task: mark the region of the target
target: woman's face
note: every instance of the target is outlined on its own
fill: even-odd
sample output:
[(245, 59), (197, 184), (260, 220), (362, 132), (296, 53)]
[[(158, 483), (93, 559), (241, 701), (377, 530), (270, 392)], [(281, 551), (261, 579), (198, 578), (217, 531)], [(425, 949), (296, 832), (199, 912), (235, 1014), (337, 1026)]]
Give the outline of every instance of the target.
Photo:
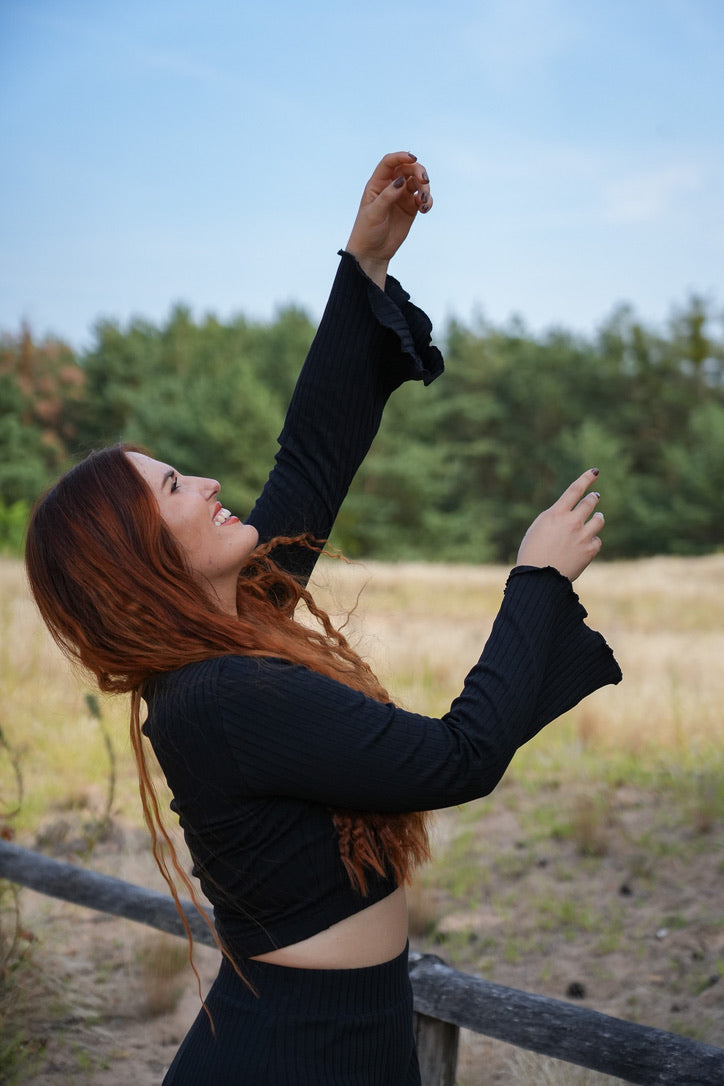
[(258, 533), (251, 525), (245, 524), (222, 507), (217, 498), (220, 486), (216, 480), (182, 475), (168, 465), (136, 452), (126, 452), (127, 456), (150, 487), (158, 502), (163, 521), (185, 553), (192, 568), (202, 582), (210, 585), (226, 611), (236, 614), (236, 585), (238, 573), (258, 542)]

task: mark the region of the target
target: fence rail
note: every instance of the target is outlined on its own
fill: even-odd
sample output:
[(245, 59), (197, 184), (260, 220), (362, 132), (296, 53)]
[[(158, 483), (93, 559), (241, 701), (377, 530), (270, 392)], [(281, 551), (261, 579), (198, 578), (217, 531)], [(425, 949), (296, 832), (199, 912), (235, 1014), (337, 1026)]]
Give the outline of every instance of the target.
[[(643, 1026), (560, 1001), (501, 986), (454, 970), (433, 955), (410, 953), (410, 973), (416, 1013), (415, 1027), (424, 1086), (453, 1086), (460, 1027), (527, 1049), (614, 1076), (640, 1086), (724, 1086), (724, 1050), (671, 1033)], [(170, 897), (0, 840), (0, 877), (40, 893), (142, 923), (174, 935), (185, 935), (183, 926)], [(195, 939), (201, 943), (215, 945), (210, 930), (191, 902), (184, 902), (184, 911)]]

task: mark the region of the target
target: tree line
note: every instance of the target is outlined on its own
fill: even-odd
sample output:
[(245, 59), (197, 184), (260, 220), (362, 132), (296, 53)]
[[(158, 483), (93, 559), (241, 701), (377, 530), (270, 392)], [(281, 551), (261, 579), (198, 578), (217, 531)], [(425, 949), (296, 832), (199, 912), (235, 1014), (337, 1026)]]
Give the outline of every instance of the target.
[[(724, 543), (724, 341), (722, 317), (706, 299), (694, 296), (672, 313), (663, 331), (644, 326), (630, 307), (621, 306), (588, 338), (560, 328), (534, 335), (518, 320), (498, 328), (480, 318), (468, 324), (451, 319), (440, 340), (446, 357), (446, 375), (430, 389), (408, 385), (392, 397), (379, 435), (341, 512), (332, 542), (351, 557), (511, 563), (526, 525), (584, 468), (598, 465), (606, 521), (605, 554), (610, 557), (706, 553)], [(31, 503), (58, 475), (91, 448), (121, 440), (140, 444), (182, 472), (214, 476), (221, 480), (225, 505), (244, 516), (266, 480), (294, 381), (315, 330), (307, 314), (295, 307), (283, 308), (270, 323), (253, 322), (242, 316), (225, 323), (210, 315), (196, 322), (187, 307), (177, 305), (164, 323), (101, 321), (95, 326), (92, 345), (81, 353), (52, 338), (35, 340), (29, 328), (0, 336), (0, 549), (19, 553)]]

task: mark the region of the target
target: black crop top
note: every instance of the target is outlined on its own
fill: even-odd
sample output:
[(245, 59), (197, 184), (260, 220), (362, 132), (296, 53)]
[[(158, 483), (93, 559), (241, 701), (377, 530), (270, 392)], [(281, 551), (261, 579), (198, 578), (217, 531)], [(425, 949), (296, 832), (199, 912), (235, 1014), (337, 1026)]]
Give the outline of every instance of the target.
[[(498, 782), (518, 746), (593, 690), (621, 679), (620, 670), (603, 638), (583, 624), (586, 614), (568, 580), (553, 570), (518, 568), (510, 576), (500, 611), (482, 655), (448, 713), (438, 720), (375, 701), (339, 682), (279, 660), (231, 656), (213, 658), (159, 677), (147, 690), (149, 716), (144, 726), (166, 775), (203, 890), (213, 905), (219, 934), (237, 961), (307, 938), (394, 891), (395, 879), (370, 873), (365, 897), (352, 889), (340, 858), (330, 807), (387, 812), (440, 808), (486, 795)], [(438, 351), (429, 345), (430, 324), (392, 278), (384, 293), (369, 281), (350, 257), (344, 254), (330, 299), (290, 405), (274, 470), (250, 518), (262, 540), (306, 531), (325, 539), (345, 492), (378, 427), (385, 400), (409, 376), (429, 381), (443, 368)], [(278, 548), (277, 561), (307, 578), (316, 556), (302, 548)]]

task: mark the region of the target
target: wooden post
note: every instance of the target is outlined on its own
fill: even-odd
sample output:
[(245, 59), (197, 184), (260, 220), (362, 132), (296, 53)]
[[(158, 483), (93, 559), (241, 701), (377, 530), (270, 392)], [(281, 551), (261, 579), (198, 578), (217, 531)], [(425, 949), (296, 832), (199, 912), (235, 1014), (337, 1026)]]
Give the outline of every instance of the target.
[(455, 1086), (455, 1079), (457, 1064), (459, 1029), (456, 1025), (416, 1012), (414, 1016), (414, 1031), (420, 1068), (422, 1086)]
[(641, 1086), (724, 1086), (724, 1049), (694, 1041), (679, 1035), (633, 1023), (561, 1001), (505, 987), (453, 970), (435, 956), (410, 953), (410, 970), (416, 1011), (527, 1049), (610, 1075)]

